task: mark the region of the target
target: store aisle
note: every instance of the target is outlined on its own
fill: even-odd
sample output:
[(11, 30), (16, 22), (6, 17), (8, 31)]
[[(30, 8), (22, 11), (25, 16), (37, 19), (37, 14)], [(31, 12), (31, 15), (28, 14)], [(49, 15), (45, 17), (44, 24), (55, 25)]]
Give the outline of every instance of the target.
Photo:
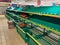
[(0, 45), (27, 45), (24, 41), (16, 31), (15, 29), (8, 29), (7, 21), (5, 17), (2, 15), (0, 15)]

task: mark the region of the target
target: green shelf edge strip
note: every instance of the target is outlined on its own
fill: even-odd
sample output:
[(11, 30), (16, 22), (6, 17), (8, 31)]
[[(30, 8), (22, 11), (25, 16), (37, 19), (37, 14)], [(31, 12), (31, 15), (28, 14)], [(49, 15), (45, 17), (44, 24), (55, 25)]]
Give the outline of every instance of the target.
[(21, 11), (14, 10), (10, 10), (10, 11), (21, 12), (33, 14), (36, 14), (42, 16), (46, 16), (55, 17), (60, 18), (60, 16), (59, 16), (52, 14), (44, 14), (33, 12)]

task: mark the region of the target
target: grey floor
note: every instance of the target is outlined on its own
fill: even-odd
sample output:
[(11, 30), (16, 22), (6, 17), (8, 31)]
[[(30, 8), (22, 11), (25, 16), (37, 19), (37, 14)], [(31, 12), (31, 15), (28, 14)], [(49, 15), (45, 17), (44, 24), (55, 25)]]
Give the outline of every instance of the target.
[(0, 45), (26, 45), (28, 44), (24, 42), (24, 41), (16, 31), (15, 29), (8, 29), (7, 20), (4, 16), (5, 15), (0, 15)]

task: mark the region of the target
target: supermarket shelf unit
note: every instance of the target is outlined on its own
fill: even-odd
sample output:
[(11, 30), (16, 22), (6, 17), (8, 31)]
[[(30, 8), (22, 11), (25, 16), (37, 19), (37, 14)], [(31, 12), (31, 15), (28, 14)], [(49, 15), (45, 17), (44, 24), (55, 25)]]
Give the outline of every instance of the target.
[(6, 11), (6, 15), (5, 15), (8, 20), (12, 20), (14, 22), (14, 26), (15, 26), (17, 31), (25, 41), (26, 42), (30, 45), (60, 45), (60, 20), (59, 22), (60, 18), (60, 11), (59, 13), (60, 9), (59, 11), (60, 6), (45, 6), (41, 7), (27, 6), (22, 6), (18, 7), (14, 8), (16, 9), (11, 10), (11, 8), (8, 8)]

